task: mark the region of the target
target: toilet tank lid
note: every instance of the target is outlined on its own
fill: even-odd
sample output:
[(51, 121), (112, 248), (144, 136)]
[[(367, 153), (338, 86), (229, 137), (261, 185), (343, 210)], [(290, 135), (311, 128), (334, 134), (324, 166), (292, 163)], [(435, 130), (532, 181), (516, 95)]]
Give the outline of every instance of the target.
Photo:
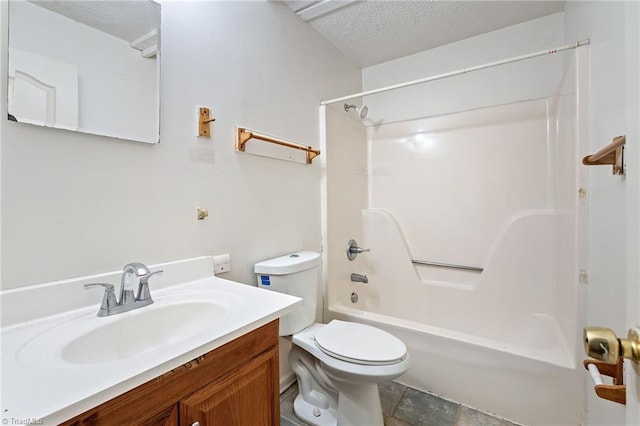
[(294, 253), (263, 261), (255, 264), (254, 271), (257, 274), (281, 275), (294, 273), (306, 270), (314, 267), (318, 265), (320, 261), (320, 254), (315, 252), (307, 251), (300, 251)]

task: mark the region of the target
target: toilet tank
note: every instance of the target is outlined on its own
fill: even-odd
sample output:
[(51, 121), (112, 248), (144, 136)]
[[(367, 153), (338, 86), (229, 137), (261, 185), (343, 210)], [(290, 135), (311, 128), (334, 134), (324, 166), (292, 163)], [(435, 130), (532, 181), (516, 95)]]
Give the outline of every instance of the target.
[(319, 287), (319, 274), (320, 254), (309, 251), (302, 251), (256, 263), (253, 269), (257, 276), (258, 287), (291, 295), (302, 298), (302, 303), (295, 310), (280, 318), (280, 328), (279, 332), (281, 336), (291, 335), (307, 327), (315, 322)]

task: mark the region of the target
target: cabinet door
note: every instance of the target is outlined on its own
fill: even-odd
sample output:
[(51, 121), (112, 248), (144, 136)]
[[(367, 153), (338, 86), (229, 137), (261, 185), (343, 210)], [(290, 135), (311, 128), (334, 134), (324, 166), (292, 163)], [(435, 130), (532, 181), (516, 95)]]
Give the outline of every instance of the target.
[(180, 425), (185, 426), (190, 426), (197, 422), (202, 426), (278, 426), (280, 421), (279, 405), (278, 362), (278, 351), (277, 346), (250, 361), (244, 366), (230, 375), (208, 385), (191, 395), (180, 403)]

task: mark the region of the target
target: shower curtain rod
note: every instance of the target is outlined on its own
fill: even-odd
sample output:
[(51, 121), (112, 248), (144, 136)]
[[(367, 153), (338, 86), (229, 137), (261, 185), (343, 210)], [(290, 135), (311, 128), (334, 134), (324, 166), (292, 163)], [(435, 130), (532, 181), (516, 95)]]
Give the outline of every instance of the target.
[(511, 58), (463, 69), (420, 79), (410, 81), (389, 86), (332, 99), (320, 102), (320, 105), (327, 105), (352, 99), (405, 87), (446, 78), (463, 74), (488, 68), (537, 57), (560, 52), (577, 48), (590, 43), (589, 39), (586, 39), (552, 49), (536, 52)]

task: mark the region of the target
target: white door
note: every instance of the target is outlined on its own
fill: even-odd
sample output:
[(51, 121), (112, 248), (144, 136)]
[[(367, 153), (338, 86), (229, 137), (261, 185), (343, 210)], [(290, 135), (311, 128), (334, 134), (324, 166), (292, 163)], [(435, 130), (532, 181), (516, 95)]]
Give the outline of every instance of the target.
[(8, 112), (20, 122), (76, 130), (78, 126), (78, 71), (76, 65), (57, 60), (15, 48), (9, 48)]

